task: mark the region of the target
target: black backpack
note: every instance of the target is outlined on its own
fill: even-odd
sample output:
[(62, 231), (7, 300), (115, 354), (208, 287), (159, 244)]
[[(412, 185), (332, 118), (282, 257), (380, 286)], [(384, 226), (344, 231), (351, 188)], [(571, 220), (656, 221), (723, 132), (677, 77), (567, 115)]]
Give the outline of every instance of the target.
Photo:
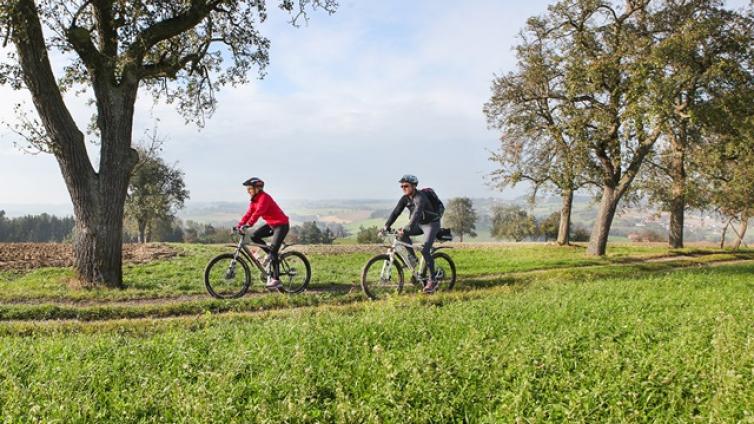
[(445, 209), (444, 205), (436, 193), (432, 188), (424, 188), (420, 190), (426, 195), (430, 202), (433, 209), (440, 219), (444, 214)]

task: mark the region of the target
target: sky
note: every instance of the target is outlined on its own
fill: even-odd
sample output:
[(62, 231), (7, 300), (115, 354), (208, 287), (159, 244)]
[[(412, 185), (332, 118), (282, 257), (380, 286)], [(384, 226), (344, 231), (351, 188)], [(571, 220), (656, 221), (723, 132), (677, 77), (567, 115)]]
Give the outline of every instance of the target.
[[(416, 174), (422, 185), (434, 187), (442, 197), (514, 197), (524, 193), (522, 188), (499, 193), (487, 185), (484, 179), (495, 167), (487, 158), (497, 145), (499, 133), (488, 129), (482, 108), (489, 97), (493, 75), (513, 70), (516, 62), (512, 49), (527, 18), (543, 13), (551, 1), (436, 0), (341, 0), (339, 10), (332, 16), (314, 11), (308, 23), (298, 28), (290, 26), (287, 15), (273, 7), (261, 31), (271, 40), (270, 61), (265, 77), (236, 88), (226, 87), (220, 92), (218, 109), (202, 129), (185, 123), (170, 105), (157, 104), (142, 91), (137, 106), (133, 141), (137, 142), (154, 125), (165, 140), (162, 157), (184, 171), (192, 202), (241, 201), (247, 199), (240, 182), (254, 175), (265, 179), (268, 191), (283, 199), (393, 198), (400, 195), (397, 180), (404, 173)], [(68, 194), (55, 159), (49, 155), (28, 155), (12, 145), (19, 138), (0, 124), (0, 206), (18, 204), (70, 204)], [(21, 103), (31, 110), (28, 94), (0, 86), (0, 121), (15, 123), (14, 104)], [(82, 129), (91, 115), (86, 96), (65, 98)], [(746, 3), (740, 0), (727, 2), (735, 7)]]

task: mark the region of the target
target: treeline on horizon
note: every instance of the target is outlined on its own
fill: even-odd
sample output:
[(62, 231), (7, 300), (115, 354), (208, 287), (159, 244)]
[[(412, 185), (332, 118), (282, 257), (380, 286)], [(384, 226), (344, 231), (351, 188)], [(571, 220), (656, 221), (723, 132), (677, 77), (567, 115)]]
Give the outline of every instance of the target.
[(65, 217), (61, 218), (45, 213), (38, 215), (28, 215), (12, 218), (7, 218), (5, 210), (0, 210), (0, 242), (62, 242), (71, 240), (72, 232), (75, 225), (75, 221), (73, 217)]
[[(552, 241), (558, 237), (560, 211), (544, 215), (537, 215), (516, 204), (495, 206), (489, 213), (478, 213), (469, 209), (474, 218), (466, 217), (466, 223), (454, 222), (453, 198), (449, 203), (451, 207), (444, 220), (444, 226), (452, 229), (456, 241), (461, 236), (476, 239), (479, 233), (488, 232), (493, 239), (516, 241)], [(0, 242), (32, 242), (36, 243), (51, 242), (72, 242), (75, 219), (69, 216), (59, 217), (46, 213), (8, 218), (5, 211), (0, 210)], [(230, 232), (227, 226), (172, 217), (165, 219), (157, 220), (146, 235), (146, 241), (206, 244), (229, 242)], [(353, 234), (344, 225), (313, 220), (293, 226), (286, 240), (290, 243), (303, 244), (331, 244), (339, 239), (352, 238), (359, 243), (379, 243), (384, 241), (377, 236), (378, 226), (361, 227)], [(667, 226), (660, 223), (639, 227), (631, 220), (626, 218), (624, 225), (615, 227), (610, 235), (636, 242), (659, 242), (667, 239)], [(588, 222), (571, 224), (571, 241), (578, 242), (589, 241)], [(124, 228), (124, 243), (141, 243), (137, 224), (127, 218)], [(375, 210), (369, 218), (385, 218), (389, 210)], [(714, 241), (699, 234), (691, 233), (689, 239), (695, 241)], [(473, 202), (467, 198), (471, 209)]]
[[(9, 218), (4, 210), (0, 210), (0, 242), (17, 243), (72, 242), (75, 228), (75, 219), (69, 216), (61, 218), (47, 213)], [(156, 221), (147, 234), (146, 241), (192, 243), (206, 244), (227, 242), (230, 238), (230, 228), (191, 220), (183, 221), (175, 217)], [(349, 233), (342, 224), (317, 222), (313, 221), (293, 226), (286, 240), (291, 243), (304, 244), (331, 244), (337, 239), (349, 237)], [(124, 228), (123, 241), (129, 243), (141, 242), (137, 223), (127, 218)]]

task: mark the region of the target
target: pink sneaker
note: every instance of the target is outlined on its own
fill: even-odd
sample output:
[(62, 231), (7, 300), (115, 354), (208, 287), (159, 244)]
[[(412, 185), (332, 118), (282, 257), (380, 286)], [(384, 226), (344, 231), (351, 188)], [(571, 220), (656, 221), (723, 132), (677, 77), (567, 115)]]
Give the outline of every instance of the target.
[(274, 290), (278, 290), (282, 288), (282, 285), (279, 279), (270, 278), (265, 286), (267, 289)]
[(436, 292), (437, 289), (439, 285), (440, 284), (436, 281), (429, 280), (424, 287), (423, 292), (423, 293), (430, 294)]

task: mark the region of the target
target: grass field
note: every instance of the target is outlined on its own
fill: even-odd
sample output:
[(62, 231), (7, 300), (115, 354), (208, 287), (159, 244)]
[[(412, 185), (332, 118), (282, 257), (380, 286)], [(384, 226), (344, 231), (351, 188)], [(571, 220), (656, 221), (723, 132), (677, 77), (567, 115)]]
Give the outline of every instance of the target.
[[(117, 292), (70, 289), (70, 270), (53, 268), (0, 274), (0, 421), (19, 422), (575, 422), (754, 422), (754, 251), (733, 252), (697, 249), (671, 252), (660, 246), (612, 246), (608, 258), (586, 258), (582, 247), (564, 248), (534, 244), (471, 246), (451, 251), (459, 267), (459, 290), (430, 296), (403, 296), (380, 302), (366, 302), (358, 292), (348, 293), (369, 253), (314, 248), (307, 252), (314, 269), (314, 287), (344, 287), (295, 296), (253, 295), (230, 303), (207, 299), (201, 281), (202, 266), (222, 247), (178, 245), (184, 255), (169, 260), (126, 267), (127, 288)], [(78, 318), (72, 321), (55, 321), (48, 318)]]

